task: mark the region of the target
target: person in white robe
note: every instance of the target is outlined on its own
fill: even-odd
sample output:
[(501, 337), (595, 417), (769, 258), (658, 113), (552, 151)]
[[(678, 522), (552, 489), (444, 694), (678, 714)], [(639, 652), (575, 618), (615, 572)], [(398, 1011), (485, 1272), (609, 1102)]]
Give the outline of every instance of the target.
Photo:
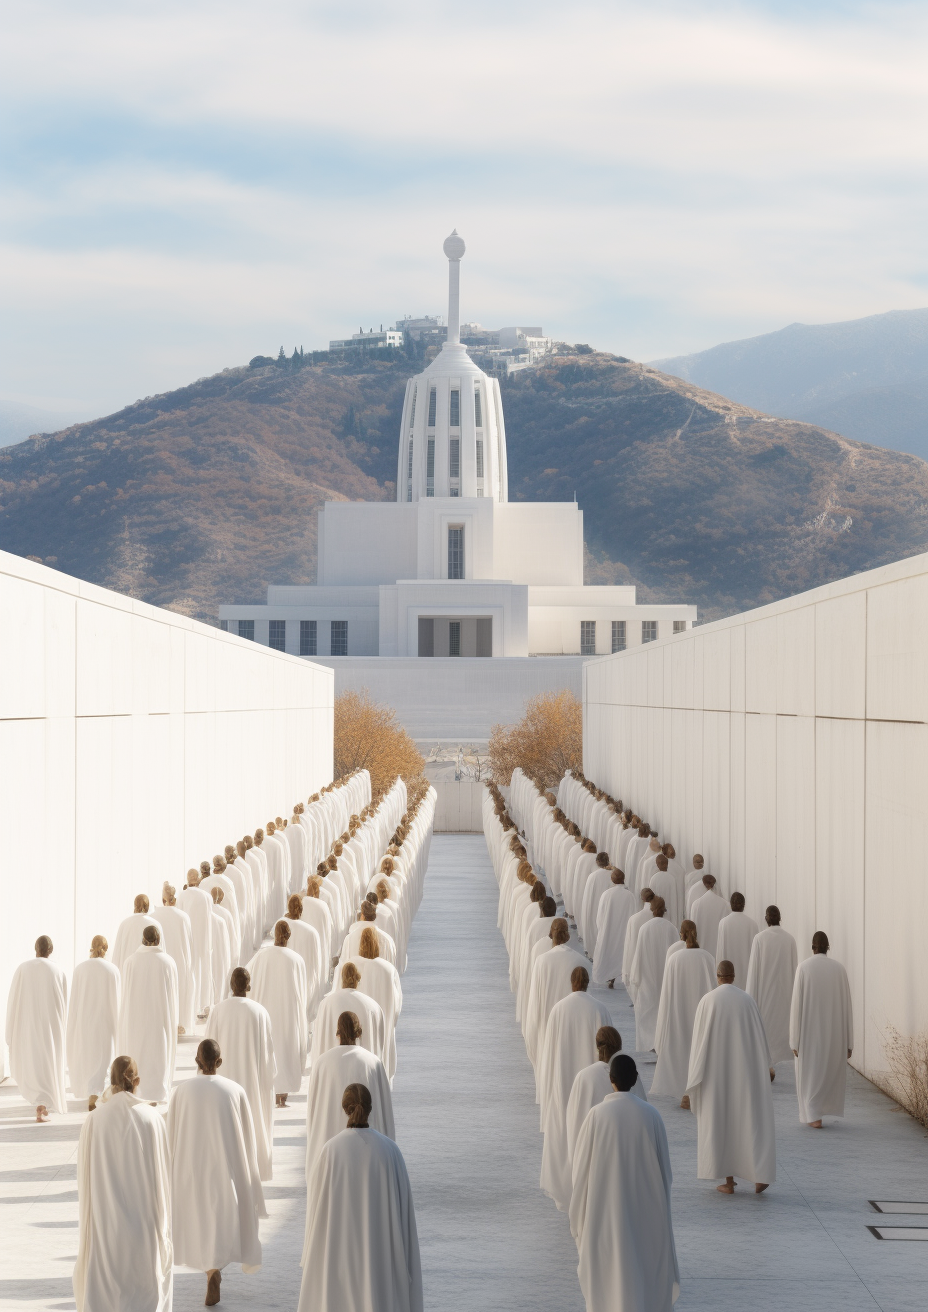
[(702, 877), (705, 872), (705, 863), (703, 855), (695, 852), (684, 876), (684, 893), (687, 909), (689, 904), (689, 896), (692, 889), (695, 885), (701, 884)]
[(789, 1024), (792, 995), (798, 960), (796, 940), (781, 926), (781, 913), (776, 905), (767, 906), (765, 917), (767, 927), (758, 934), (752, 945), (747, 977), (746, 990), (756, 1001), (763, 1021), (771, 1057), (772, 1069), (778, 1062), (793, 1059), (789, 1039)]
[(554, 1005), (548, 1018), (543, 1049), (538, 1068), (538, 1085), (542, 1131), (544, 1135), (540, 1187), (555, 1203), (559, 1210), (566, 1211), (570, 1205), (571, 1186), (566, 1127), (567, 1106), (574, 1080), (579, 1071), (589, 1065), (596, 1050), (596, 1033), (612, 1022), (608, 1010), (588, 995), (589, 975), (584, 966), (576, 966), (571, 975), (572, 993)]
[(231, 971), (231, 995), (213, 1008), (207, 1021), (205, 1036), (216, 1041), (222, 1051), (225, 1077), (243, 1088), (248, 1099), (253, 1121), (259, 1176), (263, 1182), (273, 1178), (273, 1113), (275, 1104), (274, 1089), (277, 1073), (270, 1015), (265, 1007), (246, 996), (251, 988), (250, 974), (243, 966)]
[(569, 944), (569, 928), (565, 919), (558, 917), (553, 920), (549, 932), (551, 949), (536, 957), (532, 970), (529, 995), (525, 1015), (525, 1037), (528, 1056), (537, 1069), (543, 1049), (548, 1018), (554, 1005), (572, 992), (571, 975), (576, 966), (585, 966), (585, 958)]
[(640, 1052), (649, 1052), (655, 1048), (655, 1035), (667, 950), (679, 937), (676, 928), (665, 917), (666, 908), (663, 898), (656, 896), (650, 902), (651, 919), (640, 927), (634, 958), (628, 973), (634, 1003), (636, 1027), (636, 1049)]
[[(622, 1050), (622, 1039), (618, 1031), (610, 1024), (600, 1027), (595, 1037), (597, 1058), (592, 1064), (581, 1069), (575, 1077), (567, 1103), (566, 1120), (566, 1138), (568, 1163), (571, 1169), (577, 1140), (584, 1121), (589, 1111), (613, 1091), (609, 1075), (609, 1068), (612, 1058)], [(630, 1092), (647, 1103), (648, 1098), (640, 1077)]]
[(357, 990), (378, 1003), (384, 1015), (384, 1051), (383, 1060), (391, 1086), (396, 1069), (396, 1025), (402, 1008), (403, 996), (399, 973), (389, 962), (379, 957), (379, 945), (374, 929), (368, 925), (362, 933), (359, 945), (359, 955), (351, 960), (361, 975)]
[(219, 1043), (207, 1037), (199, 1044), (196, 1057), (197, 1077), (183, 1081), (174, 1092), (167, 1113), (168, 1148), (171, 1157), (174, 1263), (203, 1271), (207, 1276), (206, 1306), (220, 1302), (221, 1270), (231, 1263), (240, 1263), (245, 1274), (255, 1274), (263, 1263), (258, 1220), (267, 1216), (257, 1159), (254, 1128), (248, 1099), (242, 1086), (218, 1072), (223, 1063)]
[(338, 1016), (345, 1011), (357, 1013), (362, 1029), (360, 1044), (383, 1061), (387, 1039), (385, 1018), (382, 1007), (375, 999), (360, 991), (361, 973), (354, 961), (348, 960), (341, 966), (338, 977), (339, 987), (333, 989), (323, 1000), (318, 1009), (313, 1029), (312, 1058), (313, 1063), (338, 1043), (337, 1032)]
[(611, 881), (612, 869), (607, 851), (600, 851), (596, 858), (596, 864), (586, 881), (578, 922), (585, 950), (592, 962), (594, 957), (597, 934), (597, 917), (599, 904), (602, 897), (612, 885)]
[(176, 1056), (178, 1019), (178, 995), (177, 968), (161, 942), (160, 928), (155, 924), (144, 929), (142, 944), (127, 960), (123, 972), (117, 1047), (122, 1054), (132, 1056), (140, 1075), (139, 1096), (154, 1102), (166, 1102), (172, 1087)]
[(769, 1051), (760, 1014), (752, 997), (733, 984), (734, 968), (725, 960), (717, 965), (717, 988), (706, 994), (698, 1005), (695, 1017), (686, 1092), (697, 1121), (697, 1170), (699, 1179), (724, 1179), (717, 1191), (730, 1195), (735, 1191), (735, 1177), (754, 1182), (757, 1194), (776, 1181), (774, 1115), (769, 1070)]
[(657, 833), (652, 833), (647, 847), (638, 862), (636, 874), (639, 885), (646, 885), (653, 888), (650, 876), (657, 869), (656, 862), (657, 857), (662, 854), (662, 847)]
[[(223, 856), (217, 854), (213, 859), (212, 872), (207, 861), (201, 862), (201, 873), (206, 870), (199, 887), (211, 894), (214, 888), (220, 888), (223, 893), (222, 904), (231, 917), (234, 928), (231, 937), (232, 966), (241, 964), (242, 951), (248, 947), (243, 942), (242, 927), (243, 921), (235, 884), (230, 876), (228, 864)], [(236, 878), (241, 880), (241, 872), (236, 872)]]
[[(706, 890), (703, 894), (692, 901), (688, 917), (696, 924), (700, 945), (717, 959), (718, 937), (718, 928), (722, 920), (729, 912), (729, 904), (717, 893), (715, 877), (711, 875), (704, 875), (702, 882)], [(742, 980), (742, 985), (746, 980), (746, 975)]]
[(68, 1005), (68, 987), (66, 973), (49, 959), (53, 951), (52, 939), (44, 934), (35, 941), (35, 958), (17, 966), (11, 981), (7, 1004), (5, 1036), (9, 1052), (11, 1074), (22, 1098), (36, 1109), (36, 1121), (47, 1121), (49, 1109), (62, 1114), (67, 1111), (65, 1083), (65, 1047)]
[(193, 984), (196, 1016), (206, 1016), (212, 1001), (212, 900), (208, 892), (199, 888), (200, 872), (192, 867), (187, 873), (187, 885), (177, 896), (177, 906), (185, 912), (190, 920), (193, 950), (192, 955)]
[(348, 1126), (322, 1146), (307, 1187), (307, 1211), (302, 1265), (303, 1271), (298, 1312), (423, 1312), (423, 1287), (415, 1213), (407, 1169), (401, 1151), (392, 1140), (368, 1125), (373, 1099), (365, 1085), (357, 1083), (347, 1086), (341, 1099)]
[(308, 1042), (305, 965), (300, 955), (289, 948), (290, 927), (286, 919), (276, 922), (274, 945), (261, 948), (248, 966), (254, 1000), (262, 1005), (270, 1015), (277, 1073), (275, 1081), (276, 1106), (284, 1108), (289, 1093), (299, 1093), (306, 1061)]
[(242, 957), (247, 957), (260, 946), (263, 935), (257, 923), (257, 917), (263, 905), (263, 899), (260, 884), (260, 872), (255, 861), (249, 863), (247, 850), (244, 840), (239, 839), (235, 845), (227, 845), (224, 852), (227, 865), (225, 873), (234, 885), (240, 914), (242, 939), (241, 952)]
[(628, 922), (636, 910), (637, 903), (634, 894), (626, 887), (622, 870), (613, 868), (611, 872), (611, 886), (601, 897), (597, 911), (596, 942), (593, 958), (593, 982), (598, 985), (606, 984), (609, 988), (613, 988), (615, 979), (622, 976), (624, 945)]
[(532, 967), (534, 962), (533, 950), (538, 943), (548, 938), (552, 920), (557, 916), (557, 905), (553, 897), (548, 895), (539, 903), (534, 904), (535, 914), (534, 918), (530, 916), (523, 932), (520, 954), (520, 963), (517, 974), (516, 1018), (521, 1021), (527, 1001), (530, 985)]
[(733, 892), (729, 900), (731, 911), (719, 921), (716, 952), (716, 960), (730, 960), (735, 967), (735, 982), (739, 988), (746, 989), (748, 970), (753, 942), (758, 932), (757, 923), (744, 912), (745, 898), (740, 892)]
[(358, 1041), (362, 1036), (362, 1026), (355, 1012), (345, 1011), (339, 1015), (336, 1025), (337, 1044), (321, 1055), (312, 1065), (307, 1096), (307, 1141), (305, 1171), (308, 1182), (324, 1145), (345, 1128), (342, 1100), (345, 1088), (352, 1083), (363, 1083), (370, 1092), (372, 1104), (369, 1120), (375, 1130), (395, 1140), (395, 1128), (390, 1085), (381, 1059), (360, 1045)]
[(796, 1081), (800, 1120), (814, 1128), (822, 1128), (822, 1118), (827, 1115), (843, 1117), (848, 1063), (853, 1051), (854, 1036), (851, 994), (846, 970), (840, 962), (828, 958), (829, 941), (824, 931), (817, 931), (812, 938), (812, 956), (799, 964), (795, 977), (790, 1012), (790, 1044), (796, 1059)]
[(211, 901), (211, 940), (212, 944), (211, 959), (212, 978), (211, 991), (214, 1005), (226, 998), (229, 990), (229, 981), (233, 963), (233, 946), (235, 935), (234, 923), (230, 912), (223, 906), (224, 890), (220, 887), (214, 886), (207, 895)]
[[(723, 900), (721, 890), (715, 877), (710, 875), (708, 871), (703, 870), (696, 881), (690, 887), (686, 895), (686, 917), (693, 919), (693, 908), (696, 900), (705, 895), (707, 891), (713, 892), (715, 896)], [(721, 914), (727, 914), (727, 904)]]
[(695, 923), (684, 919), (679, 938), (686, 950), (667, 952), (655, 1031), (655, 1047), (658, 1057), (651, 1089), (652, 1095), (668, 1095), (681, 1099), (681, 1106), (689, 1111), (689, 1100), (685, 1093), (687, 1082), (695, 1014), (702, 997), (716, 987), (716, 963), (711, 955), (699, 947)]
[(67, 1050), (70, 1087), (75, 1097), (88, 1099), (90, 1111), (108, 1085), (110, 1069), (115, 1052), (119, 1011), (120, 973), (112, 963), (105, 960), (108, 943), (104, 936), (98, 935), (92, 939), (90, 958), (77, 964), (73, 972), (71, 996), (67, 1024)]
[[(265, 923), (275, 923), (270, 911), (275, 907), (284, 907), (290, 892), (291, 880), (295, 881), (299, 872), (293, 875), (290, 848), (283, 831), (278, 832), (274, 821), (269, 821), (266, 827), (269, 851), (269, 876), (268, 901), (265, 913)], [(271, 861), (271, 847), (276, 847), (275, 860)]]
[(397, 963), (397, 949), (395, 941), (384, 929), (376, 925), (376, 914), (371, 904), (364, 902), (360, 910), (360, 919), (352, 924), (344, 940), (339, 959), (344, 961), (358, 956), (361, 936), (367, 926), (373, 927), (377, 936), (380, 957), (396, 967)]
[(320, 938), (313, 925), (303, 921), (303, 902), (300, 894), (293, 894), (289, 897), (286, 919), (292, 931), (288, 946), (302, 957), (306, 971), (307, 987), (307, 1017), (310, 1025), (323, 991), (323, 952)]
[(579, 1253), (578, 1276), (588, 1312), (669, 1312), (679, 1295), (680, 1281), (671, 1216), (671, 1167), (666, 1132), (659, 1111), (632, 1093), (638, 1077), (635, 1061), (624, 1054), (616, 1055), (609, 1066), (613, 1091), (588, 1113), (578, 1136), (573, 1159), (570, 1225)]
[(323, 977), (323, 986), (327, 985), (331, 973), (334, 937), (334, 925), (330, 910), (320, 896), (320, 886), (322, 882), (318, 876), (313, 875), (308, 878), (306, 892), (302, 895), (303, 907), (303, 919), (315, 928), (319, 934), (324, 954)]
[(661, 851), (656, 857), (655, 864), (649, 874), (648, 883), (655, 895), (663, 897), (667, 908), (667, 917), (675, 926), (679, 926), (684, 918), (683, 909), (682, 883), (669, 868), (669, 858)]
[(111, 955), (112, 962), (122, 974), (127, 959), (141, 946), (143, 930), (150, 925), (159, 924), (149, 913), (150, 902), (146, 894), (140, 894), (135, 897), (133, 914), (122, 921), (118, 927), (114, 946)]
[(135, 1061), (122, 1055), (113, 1062), (110, 1087), (84, 1122), (79, 1139), (77, 1166), (79, 1222), (78, 1253), (71, 1281), (78, 1312), (172, 1312), (173, 1258), (170, 1160), (164, 1115), (137, 1094), (139, 1076)]
[(640, 909), (630, 916), (627, 922), (623, 950), (622, 981), (634, 1005), (633, 987), (630, 982), (630, 972), (635, 958), (638, 936), (642, 927), (652, 919), (650, 904), (654, 896), (651, 888), (643, 887), (638, 894), (638, 902)]
[(193, 942), (192, 927), (189, 917), (176, 904), (176, 889), (165, 880), (162, 891), (162, 906), (151, 911), (152, 917), (161, 928), (164, 949), (176, 964), (178, 976), (178, 995), (179, 1035), (192, 1030), (195, 1022), (195, 983), (193, 967)]

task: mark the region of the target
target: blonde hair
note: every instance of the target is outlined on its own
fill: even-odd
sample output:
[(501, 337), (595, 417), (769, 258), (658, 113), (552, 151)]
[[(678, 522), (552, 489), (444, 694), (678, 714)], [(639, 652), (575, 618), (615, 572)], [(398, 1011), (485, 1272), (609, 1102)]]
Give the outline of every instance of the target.
[(111, 1067), (111, 1087), (117, 1092), (126, 1091), (132, 1093), (138, 1077), (137, 1065), (132, 1057), (123, 1055), (115, 1058)]
[(343, 988), (356, 988), (360, 982), (361, 978), (360, 972), (352, 962), (348, 962), (342, 967), (341, 976), (341, 983)]
[(360, 938), (359, 953), (362, 958), (374, 960), (379, 957), (379, 943), (375, 929), (368, 927), (362, 930)]
[(134, 913), (148, 913), (150, 904), (147, 895), (143, 894), (138, 894), (134, 900)]
[(90, 958), (103, 958), (108, 950), (108, 940), (102, 935), (97, 935), (92, 938)]
[(307, 880), (307, 895), (318, 899), (320, 895), (321, 881), (317, 875), (310, 875)]
[(174, 903), (176, 894), (176, 888), (166, 881), (164, 881), (162, 889), (162, 897), (163, 901), (170, 905)]

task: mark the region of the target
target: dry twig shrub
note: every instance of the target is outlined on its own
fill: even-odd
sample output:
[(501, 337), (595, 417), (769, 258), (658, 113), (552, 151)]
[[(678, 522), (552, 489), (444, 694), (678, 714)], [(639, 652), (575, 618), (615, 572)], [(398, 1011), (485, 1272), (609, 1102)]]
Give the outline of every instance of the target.
[(513, 725), (493, 725), (488, 754), (491, 777), (498, 786), (509, 785), (513, 770), (518, 766), (541, 787), (555, 787), (567, 770), (582, 771), (582, 704), (568, 689), (553, 693), (540, 694), (529, 700), (523, 719)]
[(398, 723), (393, 709), (373, 702), (367, 690), (358, 691), (350, 691), (337, 696), (334, 706), (334, 774), (338, 779), (358, 769), (366, 769), (370, 772), (373, 797), (378, 797), (388, 790), (399, 774), (408, 785), (423, 774), (424, 759), (404, 728)]

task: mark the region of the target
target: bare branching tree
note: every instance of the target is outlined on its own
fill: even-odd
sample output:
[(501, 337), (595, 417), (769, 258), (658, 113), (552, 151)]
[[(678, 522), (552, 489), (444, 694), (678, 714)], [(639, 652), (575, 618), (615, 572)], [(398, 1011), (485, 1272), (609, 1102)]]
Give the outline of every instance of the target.
[(409, 784), (423, 774), (424, 760), (407, 732), (397, 721), (394, 709), (374, 703), (365, 689), (358, 692), (350, 691), (337, 696), (334, 708), (334, 771), (336, 779), (359, 768), (370, 771), (373, 796), (378, 796), (387, 790), (399, 774)]
[(572, 692), (564, 690), (556, 693), (541, 694), (529, 700), (523, 719), (513, 725), (495, 725), (492, 730), (488, 753), (491, 778), (501, 787), (509, 784), (513, 770), (518, 766), (542, 787), (554, 787), (567, 770), (582, 771), (582, 704)]

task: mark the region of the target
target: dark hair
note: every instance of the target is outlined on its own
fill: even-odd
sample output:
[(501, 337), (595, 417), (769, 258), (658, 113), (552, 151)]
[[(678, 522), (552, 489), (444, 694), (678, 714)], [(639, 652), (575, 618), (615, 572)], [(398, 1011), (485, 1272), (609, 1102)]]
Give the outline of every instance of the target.
[(284, 919), (275, 922), (275, 946), (286, 946), (291, 936), (291, 932), (290, 927)]
[(830, 947), (828, 936), (824, 931), (816, 931), (813, 936), (812, 941), (813, 952), (820, 954), (827, 954)]
[(234, 969), (231, 973), (230, 980), (230, 985), (234, 994), (243, 994), (249, 992), (251, 979), (250, 974), (246, 968), (239, 966)]
[(781, 922), (781, 913), (777, 906), (772, 904), (766, 908), (765, 918), (769, 926), (779, 925)]
[(558, 918), (553, 921), (549, 934), (554, 946), (560, 945), (569, 941), (570, 933), (567, 921), (563, 918)]
[(46, 935), (42, 935), (35, 941), (35, 950), (38, 956), (43, 957), (48, 957), (53, 952), (53, 946), (51, 938)]
[(532, 887), (529, 900), (533, 903), (543, 902), (546, 895), (546, 890), (542, 881), (537, 878)]
[(540, 917), (547, 918), (556, 916), (557, 910), (557, 904), (554, 898), (549, 895), (545, 897), (540, 906)]
[(637, 1068), (633, 1059), (626, 1054), (620, 1053), (612, 1058), (609, 1068), (610, 1081), (620, 1092), (628, 1092), (633, 1088), (638, 1078)]
[(221, 1052), (219, 1044), (214, 1039), (206, 1038), (199, 1043), (196, 1056), (196, 1064), (202, 1071), (211, 1073), (215, 1071), (217, 1064), (221, 1059)]
[(589, 984), (589, 975), (585, 967), (581, 965), (574, 968), (571, 973), (570, 980), (573, 991), (586, 991)]
[(159, 945), (161, 942), (161, 935), (159, 929), (153, 925), (148, 925), (143, 929), (142, 938), (143, 944), (150, 946)]
[(620, 1033), (612, 1025), (602, 1027), (596, 1032), (595, 1042), (600, 1060), (609, 1062), (613, 1056), (622, 1050), (622, 1041)]
[(302, 915), (303, 905), (301, 895), (294, 893), (288, 898), (288, 918), (295, 919), (299, 919)]
[(650, 903), (650, 908), (654, 916), (660, 918), (666, 913), (666, 902), (661, 896), (652, 896)]
[(745, 905), (745, 900), (744, 895), (739, 892), (734, 892), (730, 898), (730, 906), (733, 912), (743, 912)]
[(347, 1124), (349, 1128), (367, 1128), (369, 1124), (369, 1118), (372, 1108), (372, 1098), (369, 1090), (364, 1084), (355, 1083), (347, 1086), (343, 1093), (342, 1108), (348, 1118)]
[(339, 1015), (336, 1026), (336, 1035), (341, 1046), (351, 1046), (361, 1037), (362, 1028), (356, 1014), (346, 1010)]
[(118, 1092), (125, 1091), (132, 1092), (134, 1081), (138, 1075), (137, 1067), (133, 1058), (123, 1055), (115, 1058), (111, 1066), (110, 1080), (112, 1088)]

